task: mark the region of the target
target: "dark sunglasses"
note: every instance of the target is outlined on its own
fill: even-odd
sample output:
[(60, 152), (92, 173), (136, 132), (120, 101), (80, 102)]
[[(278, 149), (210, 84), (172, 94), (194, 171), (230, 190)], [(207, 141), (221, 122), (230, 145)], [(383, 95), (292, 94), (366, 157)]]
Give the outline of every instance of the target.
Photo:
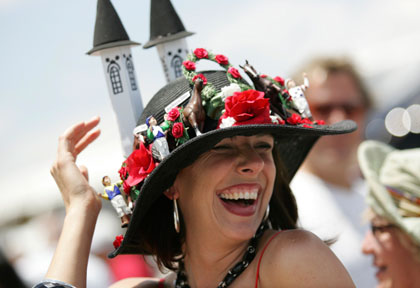
[(342, 104), (335, 104), (315, 105), (311, 105), (310, 108), (313, 113), (321, 115), (327, 115), (331, 114), (332, 111), (339, 109), (342, 111), (344, 111), (347, 116), (355, 115), (357, 113), (361, 112), (364, 108), (364, 106), (360, 104), (361, 105), (357, 105), (344, 103)]
[(389, 230), (389, 229), (396, 228), (397, 226), (393, 224), (380, 225), (376, 225), (371, 223), (370, 227), (373, 234), (375, 235), (379, 235)]

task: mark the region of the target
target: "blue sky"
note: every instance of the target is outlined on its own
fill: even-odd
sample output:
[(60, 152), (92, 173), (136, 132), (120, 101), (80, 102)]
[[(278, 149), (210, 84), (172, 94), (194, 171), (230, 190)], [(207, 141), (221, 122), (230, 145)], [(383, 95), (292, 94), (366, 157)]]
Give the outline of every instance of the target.
[[(28, 207), (36, 207), (40, 211), (59, 204), (60, 197), (48, 170), (55, 157), (57, 138), (69, 125), (99, 114), (103, 120), (100, 126), (104, 135), (81, 155), (80, 162), (89, 167), (92, 186), (100, 187), (100, 177), (107, 174), (116, 179), (118, 167), (122, 159), (116, 127), (101, 65), (100, 58), (85, 55), (92, 46), (97, 1), (91, 0), (58, 1), (54, 0), (0, 0), (0, 49), (3, 67), (0, 71), (0, 132), (2, 136), (0, 183), (7, 183), (9, 188), (0, 192), (12, 195), (10, 203), (1, 203), (0, 210), (5, 211), (11, 206), (16, 213), (29, 213)], [(398, 78), (395, 71), (401, 71), (400, 76), (409, 68), (420, 63), (420, 23), (417, 13), (420, 7), (417, 1), (377, 0), (355, 1), (309, 0), (295, 1), (289, 0), (233, 1), (213, 0), (201, 5), (198, 1), (172, 0), (173, 4), (188, 30), (197, 33), (187, 39), (190, 48), (203, 47), (227, 55), (236, 66), (243, 63), (246, 58), (261, 72), (285, 77), (292, 73), (295, 67), (313, 55), (326, 54), (348, 55), (354, 59), (364, 74), (371, 79), (381, 76), (384, 84), (372, 86), (382, 97), (379, 106), (392, 101), (382, 91), (389, 91), (389, 82), (408, 81), (406, 76)], [(134, 47), (132, 51), (141, 93), (144, 104), (165, 82), (163, 73), (155, 48)], [(150, 0), (114, 0), (113, 3), (131, 39), (145, 44), (149, 37)], [(17, 215), (4, 212), (3, 222)]]

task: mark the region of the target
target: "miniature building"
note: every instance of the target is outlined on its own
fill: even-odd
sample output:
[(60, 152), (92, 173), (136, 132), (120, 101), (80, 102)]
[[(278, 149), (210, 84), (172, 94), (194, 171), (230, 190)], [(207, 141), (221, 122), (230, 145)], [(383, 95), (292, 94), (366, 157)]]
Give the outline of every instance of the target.
[(188, 53), (187, 43), (185, 38), (195, 33), (186, 31), (182, 22), (171, 3), (170, 0), (151, 0), (150, 33), (150, 39), (144, 46), (145, 49), (156, 46), (163, 68), (167, 82), (173, 81), (177, 78), (182, 76), (182, 63), (185, 59)]
[(132, 133), (143, 110), (143, 106), (139, 89), (136, 78), (134, 66), (130, 47), (139, 45), (139, 43), (131, 41), (123, 25), (110, 0), (98, 0), (93, 47), (87, 54), (92, 55), (100, 55), (101, 57), (109, 94), (118, 125), (123, 149), (124, 157), (130, 155), (132, 151), (133, 134)]

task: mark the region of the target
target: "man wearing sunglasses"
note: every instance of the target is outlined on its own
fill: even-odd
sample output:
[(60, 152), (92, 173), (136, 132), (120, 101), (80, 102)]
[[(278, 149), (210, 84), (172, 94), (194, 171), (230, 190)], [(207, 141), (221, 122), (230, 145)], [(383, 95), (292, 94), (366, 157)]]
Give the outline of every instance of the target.
[(363, 139), (366, 116), (371, 106), (370, 96), (357, 71), (349, 60), (341, 58), (319, 58), (310, 62), (297, 72), (293, 78), (299, 81), (305, 71), (309, 79), (309, 88), (304, 92), (308, 102), (314, 119), (323, 120), (328, 124), (350, 119), (356, 122), (358, 126), (358, 130), (352, 133), (335, 137), (324, 137), (315, 144), (300, 170), (292, 183), (292, 188), (295, 194), (298, 206), (301, 226), (325, 240), (336, 240), (331, 248), (346, 267), (357, 287), (373, 287), (375, 282), (371, 265), (363, 256), (359, 248), (366, 229), (361, 220), (361, 214), (365, 210), (364, 197), (366, 190), (365, 184), (361, 177), (357, 162), (357, 148)]

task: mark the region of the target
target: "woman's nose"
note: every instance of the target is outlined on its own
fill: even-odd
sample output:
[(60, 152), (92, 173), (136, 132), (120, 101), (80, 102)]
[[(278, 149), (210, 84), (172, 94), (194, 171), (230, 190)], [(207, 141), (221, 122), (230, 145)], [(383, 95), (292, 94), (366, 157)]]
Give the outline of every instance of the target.
[(371, 231), (367, 231), (363, 240), (362, 245), (362, 253), (365, 254), (373, 254), (374, 250), (374, 245), (376, 240), (373, 235)]
[(254, 175), (260, 173), (264, 166), (264, 160), (261, 156), (257, 151), (250, 147), (249, 148), (243, 151), (241, 151), (237, 167), (238, 173), (245, 175)]

